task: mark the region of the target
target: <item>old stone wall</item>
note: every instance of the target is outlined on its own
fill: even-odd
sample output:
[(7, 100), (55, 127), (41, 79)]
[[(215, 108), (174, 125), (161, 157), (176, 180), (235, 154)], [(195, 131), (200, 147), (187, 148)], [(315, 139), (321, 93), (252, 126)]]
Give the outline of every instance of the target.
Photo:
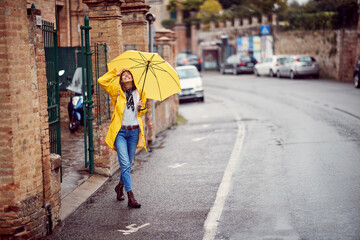
[(320, 75), (323, 77), (336, 78), (339, 70), (339, 55), (338, 46), (339, 36), (338, 32), (334, 31), (309, 32), (301, 31), (296, 31), (292, 32), (279, 32), (274, 35), (274, 54), (309, 54), (315, 57), (320, 66)]
[(338, 81), (343, 81), (348, 82), (352, 81), (352, 77), (354, 65), (358, 56), (357, 46), (360, 44), (358, 30), (354, 29), (330, 30), (306, 31), (293, 31), (283, 32), (277, 29), (273, 18), (272, 22), (265, 18), (262, 18), (260, 23), (256, 18), (251, 19), (251, 23), (248, 19), (235, 19), (234, 23), (227, 22), (216, 26), (213, 22), (208, 29), (203, 25), (192, 35), (201, 46), (194, 51), (201, 55), (203, 49), (208, 49), (214, 46), (221, 41), (221, 36), (226, 34), (229, 38), (229, 44), (236, 48), (236, 38), (243, 36), (260, 36), (260, 24), (270, 24), (272, 34), (274, 38), (274, 54), (308, 54), (315, 57), (320, 67), (320, 77), (334, 79)]
[(354, 65), (357, 57), (353, 47), (357, 45), (357, 30), (328, 30), (326, 31), (303, 31), (281, 32), (277, 32), (274, 35), (274, 54), (308, 54), (314, 56), (320, 67), (320, 77), (335, 79), (339, 81), (345, 81), (349, 82), (352, 81), (352, 74)]

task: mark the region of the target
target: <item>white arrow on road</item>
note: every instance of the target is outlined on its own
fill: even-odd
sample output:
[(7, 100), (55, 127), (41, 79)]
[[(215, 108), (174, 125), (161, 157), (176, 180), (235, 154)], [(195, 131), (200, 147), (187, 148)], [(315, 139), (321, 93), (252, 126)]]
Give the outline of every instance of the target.
[(177, 163), (173, 165), (169, 165), (170, 168), (178, 168), (183, 166), (187, 164), (188, 163), (183, 163), (179, 164), (181, 163)]
[(131, 224), (125, 227), (129, 230), (116, 230), (123, 233), (123, 235), (129, 235), (129, 234), (137, 232), (138, 230), (151, 224), (149, 223), (145, 223), (147, 224), (144, 224), (138, 227), (135, 227), (136, 224)]

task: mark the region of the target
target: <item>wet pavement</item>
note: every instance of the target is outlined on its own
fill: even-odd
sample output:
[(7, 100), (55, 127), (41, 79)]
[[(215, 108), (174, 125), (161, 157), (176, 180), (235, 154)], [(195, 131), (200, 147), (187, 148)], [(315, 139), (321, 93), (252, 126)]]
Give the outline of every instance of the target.
[(88, 180), (90, 176), (87, 168), (85, 168), (84, 135), (84, 129), (81, 125), (78, 130), (72, 133), (68, 127), (68, 123), (63, 123), (61, 126), (61, 133), (62, 155), (62, 172), (61, 195), (61, 199), (63, 199), (75, 189), (87, 180)]

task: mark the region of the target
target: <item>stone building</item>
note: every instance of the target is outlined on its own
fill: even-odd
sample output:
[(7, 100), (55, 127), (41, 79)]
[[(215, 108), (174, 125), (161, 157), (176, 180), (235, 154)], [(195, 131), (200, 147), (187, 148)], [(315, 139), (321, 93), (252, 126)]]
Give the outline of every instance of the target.
[[(63, 47), (80, 46), (80, 26), (84, 24), (83, 20), (85, 15), (89, 15), (91, 30), (91, 42), (98, 42), (107, 43), (108, 49), (108, 61), (124, 52), (124, 44), (136, 42), (137, 50), (147, 51), (147, 23), (144, 16), (149, 10), (149, 6), (145, 4), (143, 0), (81, 0), (1, 0), (0, 5), (0, 71), (2, 75), (0, 82), (0, 225), (0, 239), (37, 239), (43, 236), (53, 228), (59, 221), (59, 211), (61, 207), (60, 174), (61, 156), (52, 153), (50, 148), (47, 75), (44, 39), (41, 20), (57, 23), (58, 45)], [(157, 133), (174, 123), (178, 107), (178, 100), (176, 94), (162, 102), (148, 102), (149, 114), (145, 117), (148, 130), (148, 141), (154, 141)], [(108, 176), (112, 175), (119, 167), (112, 162), (116, 161), (116, 155), (105, 147), (104, 136), (110, 121), (107, 121), (93, 130), (97, 132), (93, 140), (102, 146), (99, 151), (95, 151), (95, 172)], [(169, 61), (173, 61), (174, 53), (174, 42), (175, 38), (172, 33), (160, 33), (156, 35), (160, 41), (163, 57)], [(152, 113), (158, 120), (155, 125), (153, 121)]]

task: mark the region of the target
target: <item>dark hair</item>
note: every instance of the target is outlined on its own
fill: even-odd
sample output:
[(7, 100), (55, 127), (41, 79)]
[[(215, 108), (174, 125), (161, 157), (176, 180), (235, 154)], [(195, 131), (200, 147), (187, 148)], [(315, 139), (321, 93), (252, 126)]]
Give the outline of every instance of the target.
[(132, 74), (129, 70), (123, 70), (120, 75), (120, 80), (119, 78), (120, 85), (123, 91), (125, 92), (125, 88), (123, 83), (122, 81), (122, 77), (123, 73), (128, 72), (129, 72), (132, 77), (132, 90), (136, 90), (136, 87), (134, 82), (134, 78)]

